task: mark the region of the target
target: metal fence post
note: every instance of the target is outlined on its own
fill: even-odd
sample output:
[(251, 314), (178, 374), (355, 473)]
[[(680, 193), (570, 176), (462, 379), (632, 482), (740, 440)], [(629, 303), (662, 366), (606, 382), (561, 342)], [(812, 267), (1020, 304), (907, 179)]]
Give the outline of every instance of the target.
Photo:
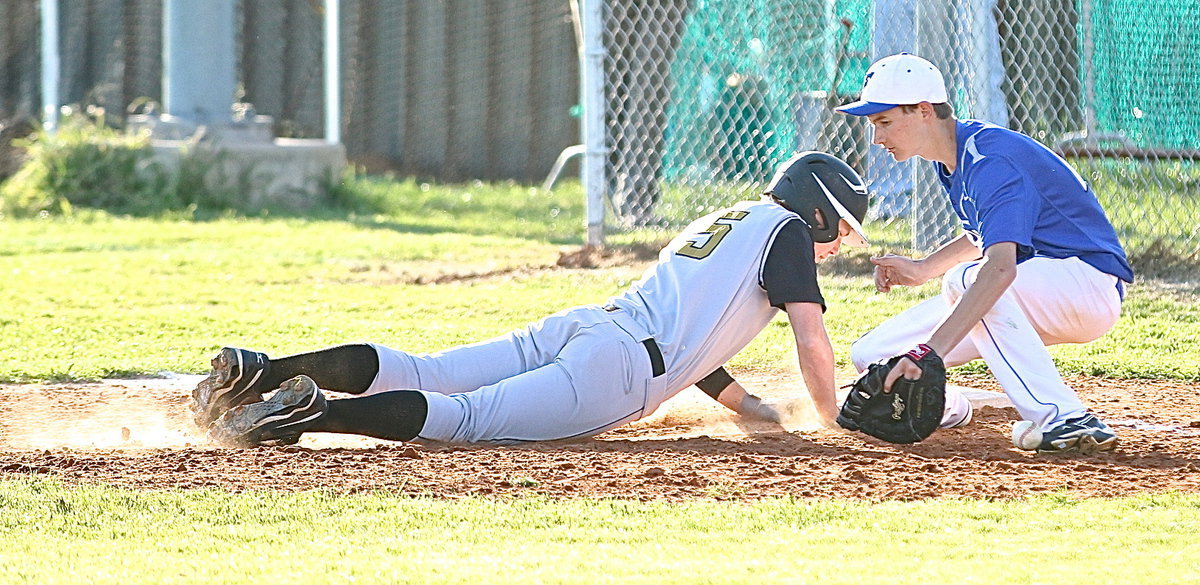
[(605, 168), (607, 151), (605, 141), (604, 57), (605, 51), (603, 44), (603, 0), (581, 0), (581, 26), (582, 30), (581, 71), (582, 132), (585, 151), (582, 163), (582, 180), (586, 194), (586, 245), (591, 247), (604, 245), (604, 198), (606, 186)]
[(59, 112), (60, 55), (59, 50), (59, 21), (58, 0), (41, 0), (41, 39), (42, 61), (41, 82), (43, 126), (46, 132), (53, 134), (57, 127)]
[[(957, 222), (932, 165), (921, 159), (918, 164), (908, 164), (909, 172), (913, 173), (911, 183), (913, 187), (911, 207), (909, 216), (912, 224), (912, 246), (916, 251), (929, 252), (952, 239), (955, 233)], [(951, 24), (950, 5), (937, 0), (917, 0), (915, 13), (917, 54), (938, 65), (944, 75), (958, 67), (953, 58), (953, 38)], [(952, 94), (951, 103), (956, 100)], [(948, 88), (953, 92), (958, 88)]]
[(331, 144), (341, 143), (340, 128), (341, 106), (340, 75), (340, 0), (325, 0), (324, 35), (324, 55), (325, 67), (324, 71), (325, 113), (325, 140)]

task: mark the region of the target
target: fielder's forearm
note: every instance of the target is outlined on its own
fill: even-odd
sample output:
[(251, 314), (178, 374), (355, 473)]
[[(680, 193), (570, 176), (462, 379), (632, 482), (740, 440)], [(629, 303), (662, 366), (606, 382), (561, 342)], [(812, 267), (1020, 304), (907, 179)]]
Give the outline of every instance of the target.
[(944, 356), (961, 342), (992, 308), (996, 302), (1012, 284), (1016, 277), (1015, 244), (1009, 243), (999, 243), (988, 248), (985, 261), (979, 270), (973, 283), (968, 286), (965, 292), (942, 323), (932, 333), (927, 343), (932, 348), (940, 355)]
[(931, 278), (945, 274), (952, 267), (960, 263), (980, 258), (980, 252), (978, 247), (970, 241), (968, 237), (964, 234), (940, 247), (920, 261), (926, 273)]

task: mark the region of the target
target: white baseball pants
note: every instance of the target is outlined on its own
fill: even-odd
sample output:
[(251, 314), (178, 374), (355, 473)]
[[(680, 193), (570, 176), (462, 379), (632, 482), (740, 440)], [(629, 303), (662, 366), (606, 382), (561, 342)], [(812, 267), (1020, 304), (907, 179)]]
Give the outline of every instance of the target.
[[(1076, 258), (1061, 259), (1034, 257), (1018, 265), (1015, 281), (964, 340), (943, 357), (946, 366), (951, 367), (982, 358), (1023, 418), (1034, 422), (1046, 430), (1087, 412), (1074, 391), (1064, 383), (1045, 346), (1063, 343), (1084, 343), (1100, 337), (1114, 325), (1120, 314), (1121, 302), (1117, 277), (1102, 272)], [(926, 341), (978, 274), (982, 262), (975, 261), (957, 265), (944, 275), (941, 295), (925, 301), (888, 320), (856, 341), (851, 347), (851, 359), (861, 372), (870, 363), (888, 359)], [(962, 417), (957, 411), (970, 406), (961, 392), (948, 390), (944, 424)]]
[(416, 355), (374, 344), (380, 359), (379, 373), (366, 394), (403, 389), (422, 390), (428, 402), (428, 416), (417, 440), (456, 443), (512, 443), (585, 437), (601, 433), (646, 415), (658, 405), (647, 402), (653, 376), (650, 358), (641, 340), (648, 336), (628, 332), (629, 323), (616, 324), (614, 315), (597, 306), (583, 306), (557, 313), (529, 326), (497, 338), (436, 353)]

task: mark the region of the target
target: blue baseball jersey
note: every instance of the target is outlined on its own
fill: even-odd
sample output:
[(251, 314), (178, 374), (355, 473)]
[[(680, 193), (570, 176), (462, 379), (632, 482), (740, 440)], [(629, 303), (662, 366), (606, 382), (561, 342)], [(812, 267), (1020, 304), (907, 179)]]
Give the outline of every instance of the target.
[(1133, 273), (1115, 231), (1087, 182), (1060, 157), (1029, 136), (978, 120), (957, 121), (957, 168), (950, 174), (942, 163), (934, 162), (935, 169), (968, 236), (983, 249), (1000, 242), (1017, 243), (1019, 262), (1037, 255), (1058, 258), (1076, 257), (1099, 270), (1132, 283)]

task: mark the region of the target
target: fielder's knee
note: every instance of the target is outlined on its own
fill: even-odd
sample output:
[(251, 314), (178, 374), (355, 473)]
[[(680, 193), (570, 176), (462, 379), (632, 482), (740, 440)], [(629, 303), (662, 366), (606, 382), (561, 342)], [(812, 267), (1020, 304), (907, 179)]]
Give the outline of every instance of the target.
[(943, 276), (942, 283), (942, 293), (950, 304), (956, 302), (965, 292), (970, 283), (970, 275), (966, 274), (969, 269), (976, 265), (975, 263), (963, 263), (954, 267)]
[(889, 357), (885, 355), (881, 355), (878, 347), (874, 344), (870, 342), (870, 332), (852, 343), (850, 350), (850, 356), (851, 360), (858, 372), (863, 372), (870, 364)]

